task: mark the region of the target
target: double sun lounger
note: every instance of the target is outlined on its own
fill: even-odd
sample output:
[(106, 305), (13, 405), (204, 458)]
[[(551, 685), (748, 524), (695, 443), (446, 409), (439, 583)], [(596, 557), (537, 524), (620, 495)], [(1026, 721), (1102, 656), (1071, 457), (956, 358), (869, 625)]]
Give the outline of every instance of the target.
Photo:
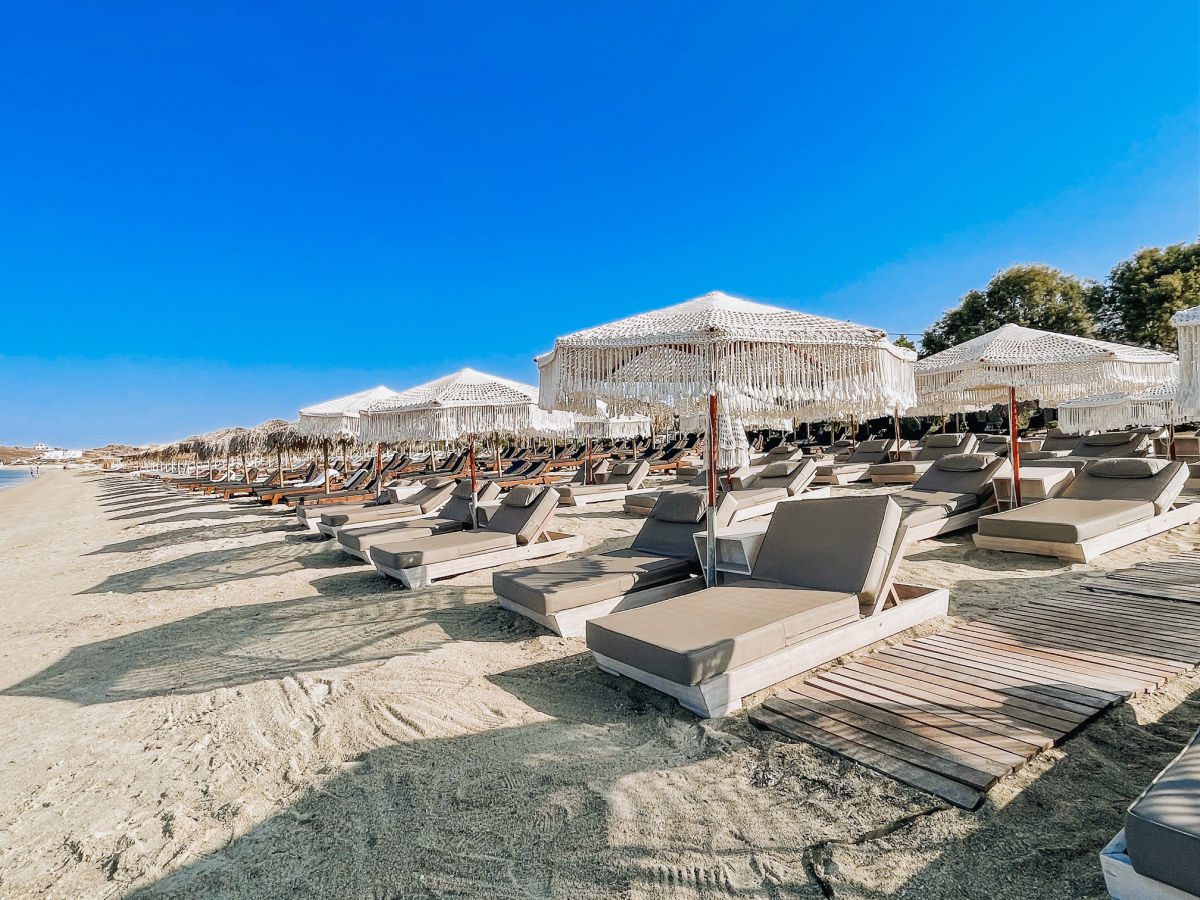
[(934, 461), (944, 456), (955, 454), (972, 453), (976, 448), (978, 441), (974, 434), (943, 433), (928, 436), (924, 441), (915, 459), (878, 463), (870, 466), (868, 473), (873, 484), (914, 483), (932, 467)]
[(621, 462), (614, 465), (605, 473), (596, 473), (603, 482), (595, 484), (559, 484), (554, 487), (561, 499), (562, 504), (568, 506), (580, 506), (591, 503), (618, 500), (639, 489), (650, 471), (650, 465), (646, 460)]
[[(817, 471), (817, 464), (812, 458), (772, 462), (761, 467), (748, 467), (721, 478), (719, 486), (723, 494), (729, 494), (737, 503), (732, 513), (731, 524), (770, 514), (779, 502), (798, 496), (808, 497), (827, 496), (828, 489), (809, 490)], [(634, 493), (625, 497), (624, 510), (635, 515), (649, 515), (659, 497), (673, 493), (692, 493), (703, 497), (707, 478), (702, 472), (685, 485), (674, 485), (657, 491)]]
[(892, 439), (877, 439), (860, 442), (845, 460), (818, 464), (816, 482), (833, 485), (845, 485), (867, 479), (872, 465), (888, 462), (891, 452), (896, 449), (896, 441)]

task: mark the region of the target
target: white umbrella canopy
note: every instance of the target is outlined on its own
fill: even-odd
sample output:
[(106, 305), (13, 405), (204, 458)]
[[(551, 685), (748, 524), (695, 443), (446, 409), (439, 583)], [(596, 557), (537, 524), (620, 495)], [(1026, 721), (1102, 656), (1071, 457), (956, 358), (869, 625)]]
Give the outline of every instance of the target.
[(1200, 416), (1200, 305), (1177, 313), (1170, 319), (1176, 329), (1178, 337), (1180, 368), (1180, 388), (1177, 401), (1181, 409), (1190, 415)]
[(374, 388), (306, 407), (301, 409), (297, 429), (300, 434), (313, 437), (334, 439), (347, 434), (357, 436), (360, 417), (365, 410), (373, 404), (400, 396), (398, 393), (383, 385)]
[(1015, 389), (1019, 400), (1037, 400), (1047, 406), (1057, 406), (1066, 401), (1090, 394), (1142, 390), (1160, 385), (1174, 377), (1177, 360), (1173, 354), (1087, 338), (1058, 334), (1009, 324), (921, 360), (916, 363), (917, 411), (922, 414), (941, 415), (985, 409), (1008, 401), (1010, 388)]
[(709, 393), (718, 394), (722, 411), (745, 418), (768, 413), (788, 417), (805, 408), (828, 405), (863, 418), (888, 414), (914, 402), (913, 353), (888, 342), (884, 331), (713, 292), (686, 302), (557, 338), (553, 351), (539, 359), (542, 407), (587, 413), (596, 399), (604, 400), (615, 414), (652, 411), (665, 407), (680, 413), (705, 412)]
[(574, 415), (567, 413), (555, 413), (538, 408), (536, 387), (467, 368), (374, 403), (366, 412), (362, 426), (362, 439), (373, 441), (454, 441), (472, 435), (497, 433), (564, 437), (574, 433)]
[(1128, 427), (1148, 427), (1180, 424), (1188, 420), (1188, 416), (1176, 404), (1179, 387), (1177, 379), (1148, 390), (1139, 392), (1115, 392), (1084, 397), (1062, 403), (1057, 409), (1059, 429), (1069, 434), (1079, 434), (1092, 430), (1101, 431), (1122, 429)]
[(597, 415), (575, 415), (574, 420), (575, 436), (584, 438), (627, 439), (649, 434), (652, 428), (651, 418), (647, 415), (610, 415), (607, 405), (602, 402), (597, 402)]

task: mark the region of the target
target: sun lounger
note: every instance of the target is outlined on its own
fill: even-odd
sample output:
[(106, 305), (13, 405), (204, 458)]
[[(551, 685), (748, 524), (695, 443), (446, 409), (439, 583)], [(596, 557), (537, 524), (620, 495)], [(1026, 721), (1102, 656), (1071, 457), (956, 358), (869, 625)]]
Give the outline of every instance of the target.
[(1101, 866), (1110, 895), (1119, 900), (1196, 900), (1200, 895), (1200, 734), (1198, 730), (1179, 754), (1131, 805), (1125, 815), (1125, 826), (1104, 849), (1101, 855)]
[(1011, 464), (1007, 459), (984, 453), (946, 455), (934, 461), (928, 471), (910, 488), (889, 495), (902, 509), (902, 538), (906, 544), (974, 526), (982, 516), (995, 512), (996, 506), (993, 479), (1011, 472)]
[(783, 444), (779, 444), (767, 452), (751, 460), (751, 466), (765, 466), (777, 462), (785, 462), (798, 460), (802, 458), (804, 454), (802, 449)]
[(438, 534), (413, 540), (378, 543), (370, 548), (370, 560), (383, 575), (400, 580), (408, 588), (424, 587), (436, 579), (498, 566), (506, 563), (578, 551), (584, 546), (582, 537), (548, 531), (560, 498), (551, 486), (520, 486), (508, 492), (495, 512), (490, 515), (486, 526), (471, 531)]
[(312, 508), (308, 514), (312, 522), (312, 529), (333, 538), (339, 529), (359, 526), (392, 523), (432, 514), (447, 504), (458, 483), (444, 476), (426, 479), (416, 492), (399, 500), (392, 500), (389, 495), (384, 495), (384, 502), (340, 506), (331, 509), (320, 507)]
[(819, 483), (835, 485), (845, 485), (867, 479), (871, 465), (888, 461), (889, 455), (896, 446), (895, 439), (877, 439), (860, 442), (843, 462), (823, 463), (818, 466), (816, 478)]
[(1200, 503), (1174, 505), (1188, 478), (1187, 467), (1181, 463), (1147, 458), (1091, 460), (1057, 497), (980, 518), (974, 541), (979, 548), (1052, 556), (1076, 562), (1087, 562), (1104, 553), (1200, 519)]
[(935, 460), (948, 455), (972, 453), (979, 442), (972, 433), (948, 433), (931, 435), (926, 438), (916, 458), (912, 460), (877, 463), (869, 467), (869, 476), (873, 484), (914, 483), (932, 467)]
[(1031, 467), (1073, 468), (1077, 473), (1092, 459), (1127, 458), (1148, 456), (1152, 442), (1149, 435), (1135, 431), (1094, 433), (1079, 438), (1068, 454), (1064, 454), (1057, 450), (1022, 453), (1020, 461), (1021, 465)]
[(876, 495), (783, 503), (775, 510), (748, 579), (591, 620), (586, 625), (587, 645), (602, 670), (631, 678), (677, 698), (685, 707), (704, 717), (722, 716), (741, 707), (743, 697), (946, 612), (948, 601), (947, 590), (893, 585), (893, 574), (900, 560), (900, 509), (889, 497)]
[[(581, 557), (541, 566), (524, 568), (493, 574), (493, 586), (501, 606), (531, 619), (563, 637), (583, 637), (586, 621), (618, 610), (632, 609), (703, 588), (693, 534), (705, 528), (706, 500), (701, 494), (677, 492), (663, 494), (629, 548)], [(717, 505), (718, 526), (726, 526), (737, 503), (727, 496)]]
[(560, 495), (560, 503), (569, 506), (580, 506), (590, 503), (618, 500), (639, 489), (650, 470), (650, 466), (645, 460), (622, 462), (614, 465), (607, 474), (602, 476), (602, 483), (587, 485), (566, 484), (554, 486)]
[[(338, 527), (333, 531), (342, 551), (365, 562), (370, 562), (370, 549), (376, 544), (401, 541), (462, 530), (472, 527), (471, 488), (469, 480), (456, 483), (449, 499), (437, 515), (415, 516), (399, 522), (362, 523)], [(494, 501), (501, 493), (500, 488), (491, 482), (477, 486), (477, 506)]]

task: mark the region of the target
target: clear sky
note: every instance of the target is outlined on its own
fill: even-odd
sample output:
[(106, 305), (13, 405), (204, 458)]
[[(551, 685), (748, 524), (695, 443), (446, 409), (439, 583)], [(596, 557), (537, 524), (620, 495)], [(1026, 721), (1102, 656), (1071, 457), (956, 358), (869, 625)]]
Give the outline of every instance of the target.
[(294, 416), (298, 407), (382, 383), (400, 389), (466, 365), (533, 382), (533, 358), (563, 333), (718, 290), (913, 334), (1007, 264), (1039, 260), (1094, 279), (1140, 247), (1194, 239), (1200, 228), (1200, 4), (1185, 2), (822, 4), (813, 3), (561, 2), (383, 4), (155, 2), (8, 3), (0, 22), (0, 443), (82, 445), (169, 440), (212, 428)]

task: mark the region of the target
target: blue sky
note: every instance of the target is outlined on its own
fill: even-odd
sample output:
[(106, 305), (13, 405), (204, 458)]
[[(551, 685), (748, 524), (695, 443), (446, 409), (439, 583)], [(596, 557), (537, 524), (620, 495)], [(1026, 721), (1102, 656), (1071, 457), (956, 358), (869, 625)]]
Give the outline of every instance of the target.
[(0, 16), (0, 303), (0, 444), (169, 440), (202, 430), (293, 415), (299, 406), (382, 383), (401, 389), (465, 365), (533, 381), (532, 358), (559, 334), (717, 290), (915, 334), (966, 292), (1012, 262), (1041, 261), (1095, 279), (1139, 247), (1194, 239), (1200, 230), (1200, 8), (1194, 2), (1128, 3), (829, 5), (793, 3), (476, 3), (357, 6), (295, 3), (9, 4)]

